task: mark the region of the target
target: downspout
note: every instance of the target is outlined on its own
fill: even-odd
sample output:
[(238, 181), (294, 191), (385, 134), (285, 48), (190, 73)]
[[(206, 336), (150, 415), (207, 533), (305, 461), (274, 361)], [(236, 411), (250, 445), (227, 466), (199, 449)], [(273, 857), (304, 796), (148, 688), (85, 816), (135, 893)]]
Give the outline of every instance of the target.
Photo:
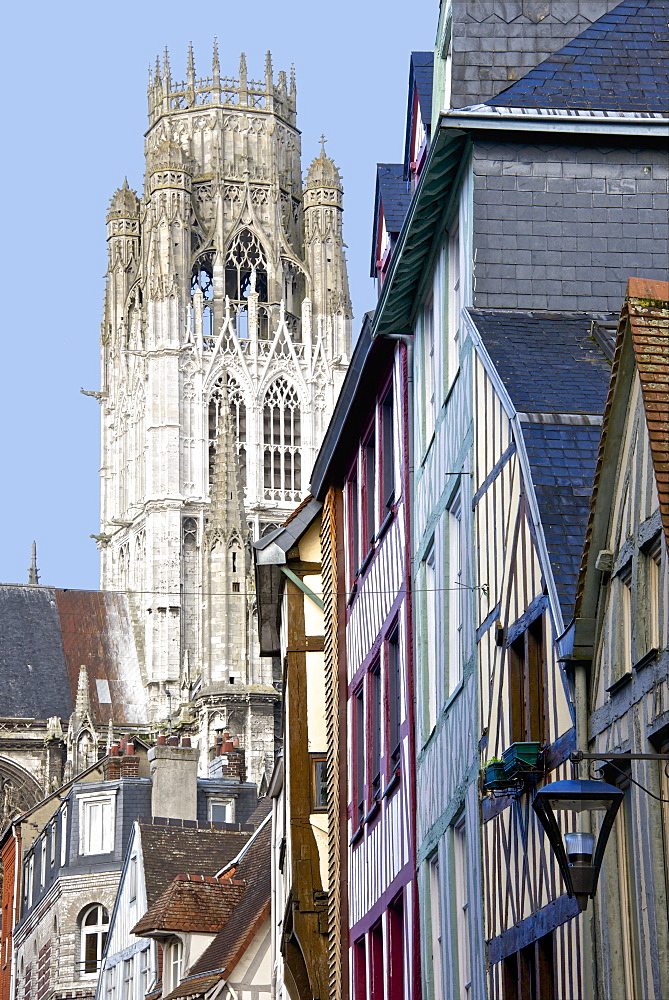
[[(414, 334), (392, 333), (372, 333), (372, 340), (382, 335), (385, 339), (397, 341), (404, 344), (406, 349), (407, 379), (407, 463), (408, 495), (406, 502), (407, 543), (409, 552), (407, 601), (410, 660), (408, 664), (408, 681), (413, 696), (408, 699), (409, 729), (410, 733), (409, 750), (413, 776), (416, 772), (415, 737), (415, 715), (414, 668), (415, 657), (412, 601), (410, 600), (414, 549), (412, 541), (413, 533), (414, 464)], [(413, 928), (413, 947), (416, 958), (413, 967), (413, 996), (421, 997), (420, 925), (419, 900), (417, 873), (414, 867), (414, 884), (412, 920)], [(416, 784), (412, 777), (412, 793), (409, 798), (410, 802), (412, 847), (414, 852), (414, 863), (417, 845), (417, 817)]]

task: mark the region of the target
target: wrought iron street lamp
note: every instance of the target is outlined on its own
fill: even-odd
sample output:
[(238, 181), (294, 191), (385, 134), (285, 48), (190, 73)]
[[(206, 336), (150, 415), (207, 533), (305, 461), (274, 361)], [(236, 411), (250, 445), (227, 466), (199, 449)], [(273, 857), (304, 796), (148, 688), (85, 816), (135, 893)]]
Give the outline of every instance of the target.
[[(615, 786), (599, 780), (563, 780), (547, 784), (537, 792), (532, 805), (547, 835), (557, 859), (569, 896), (576, 897), (580, 911), (586, 910), (588, 898), (594, 897), (605, 849), (616, 815), (624, 797), (624, 792)], [(564, 811), (580, 813), (603, 814), (598, 836), (591, 832), (581, 831), (562, 834), (556, 814)]]

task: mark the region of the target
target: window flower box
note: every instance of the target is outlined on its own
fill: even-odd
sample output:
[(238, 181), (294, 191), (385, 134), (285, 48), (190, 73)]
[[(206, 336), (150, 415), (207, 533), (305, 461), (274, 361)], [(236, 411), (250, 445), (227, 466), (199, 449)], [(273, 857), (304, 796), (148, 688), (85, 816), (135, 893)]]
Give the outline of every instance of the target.
[(502, 756), (504, 769), (506, 776), (514, 778), (529, 773), (537, 773), (542, 771), (540, 764), (541, 746), (540, 742), (515, 742), (502, 752)]
[(505, 770), (504, 762), (501, 760), (492, 760), (487, 763), (484, 768), (484, 785), (485, 789), (492, 790), (507, 787), (509, 783), (509, 780)]

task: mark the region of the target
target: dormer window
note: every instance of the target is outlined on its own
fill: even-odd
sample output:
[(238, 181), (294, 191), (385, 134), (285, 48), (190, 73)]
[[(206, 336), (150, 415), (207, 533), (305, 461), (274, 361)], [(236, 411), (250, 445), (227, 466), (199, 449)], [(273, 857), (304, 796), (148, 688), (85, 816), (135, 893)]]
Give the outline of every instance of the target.
[(86, 795), (78, 796), (79, 816), (79, 854), (84, 855), (93, 855), (111, 853), (114, 848), (115, 800), (113, 796), (107, 793), (93, 793)]
[(164, 994), (166, 995), (173, 991), (180, 983), (182, 971), (183, 947), (182, 941), (178, 938), (172, 938), (164, 945), (163, 966), (163, 978)]

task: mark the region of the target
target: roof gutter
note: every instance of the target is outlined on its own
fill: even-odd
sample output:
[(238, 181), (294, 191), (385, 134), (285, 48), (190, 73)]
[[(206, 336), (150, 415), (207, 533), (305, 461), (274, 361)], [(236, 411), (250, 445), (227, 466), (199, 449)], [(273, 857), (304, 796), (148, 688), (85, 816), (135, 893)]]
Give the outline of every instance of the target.
[(650, 112), (643, 118), (635, 116), (603, 111), (590, 112), (562, 109), (495, 108), (487, 105), (480, 105), (473, 108), (442, 112), (439, 122), (439, 128), (470, 130), (474, 128), (490, 131), (529, 131), (563, 133), (574, 135), (581, 134), (604, 134), (612, 136), (629, 136), (661, 138), (669, 137), (669, 119), (663, 116), (653, 117)]

